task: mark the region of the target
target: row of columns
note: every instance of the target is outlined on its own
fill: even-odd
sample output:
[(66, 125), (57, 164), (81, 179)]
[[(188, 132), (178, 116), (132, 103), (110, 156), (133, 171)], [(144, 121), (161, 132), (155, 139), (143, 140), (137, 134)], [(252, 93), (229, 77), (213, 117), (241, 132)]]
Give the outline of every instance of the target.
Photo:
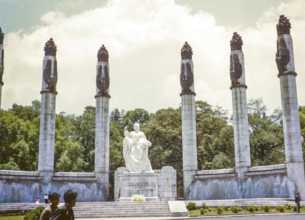
[[(298, 105), (296, 83), (296, 75), (294, 67), (294, 59), (292, 39), (290, 33), (291, 24), (285, 16), (281, 14), (277, 27), (277, 33), (278, 37), (277, 44), (276, 62), (278, 67), (279, 72), (278, 76), (280, 80), (283, 128), (284, 132), (285, 152), (287, 175), (295, 184), (302, 198), (305, 198), (305, 189), (304, 164), (302, 150)], [(230, 59), (230, 71), (232, 99), (233, 113), (234, 140), (235, 154), (235, 166), (237, 175), (237, 179), (240, 184), (240, 190), (244, 191), (242, 181), (245, 180), (245, 174), (251, 166), (249, 131), (246, 90), (244, 57), (242, 49), (243, 42), (241, 37), (235, 32), (230, 43), (231, 48)], [(186, 199), (188, 198), (190, 187), (193, 177), (197, 170), (197, 154), (195, 101), (193, 68), (191, 48), (186, 42), (181, 51), (181, 73), (180, 73), (182, 112), (182, 130), (183, 152), (184, 193)]]
[[(43, 61), (41, 100), (40, 129), (39, 150), (39, 157), (38, 170), (43, 180), (43, 184), (50, 189), (54, 170), (54, 159), (55, 137), (56, 111), (55, 113), (57, 89), (56, 91), (57, 79), (57, 67), (56, 54), (57, 48), (52, 38), (46, 42), (44, 50), (45, 54)], [(97, 198), (100, 200), (107, 200), (109, 193), (109, 101), (110, 97), (109, 92), (109, 68), (108, 59), (109, 57), (107, 49), (103, 45), (99, 50), (97, 55), (98, 59), (96, 71), (96, 93), (95, 97), (96, 101), (96, 111), (95, 156), (95, 173), (97, 180), (98, 193)]]

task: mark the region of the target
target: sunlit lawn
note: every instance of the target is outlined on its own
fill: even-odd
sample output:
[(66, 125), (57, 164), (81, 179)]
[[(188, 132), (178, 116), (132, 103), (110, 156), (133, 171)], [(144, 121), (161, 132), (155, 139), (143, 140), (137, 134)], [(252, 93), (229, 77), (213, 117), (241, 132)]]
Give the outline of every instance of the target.
[(1, 215), (0, 220), (23, 220), (24, 216), (2, 216)]

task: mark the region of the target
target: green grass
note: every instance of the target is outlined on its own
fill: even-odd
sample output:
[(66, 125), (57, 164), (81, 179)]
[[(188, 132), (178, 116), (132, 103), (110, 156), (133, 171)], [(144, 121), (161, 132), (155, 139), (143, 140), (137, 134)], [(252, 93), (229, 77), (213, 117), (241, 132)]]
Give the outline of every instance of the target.
[(2, 216), (1, 215), (0, 220), (23, 220), (24, 216), (19, 216), (21, 215), (17, 216)]
[[(253, 208), (252, 212), (248, 211), (250, 210), (246, 208), (248, 207), (236, 207), (238, 211), (237, 213), (234, 213), (230, 207), (224, 208), (226, 207), (208, 207), (204, 208), (204, 214), (205, 216), (224, 215), (245, 215), (271, 213), (295, 213), (295, 209), (292, 207), (287, 206), (283, 206), (282, 211), (283, 212), (280, 212), (278, 207), (269, 207), (269, 211), (267, 212), (264, 211), (264, 207), (263, 206), (261, 207)], [(197, 210), (192, 210), (188, 212), (189, 216), (192, 217), (196, 217), (201, 215), (200, 210), (201, 209), (195, 209)], [(303, 206), (301, 206), (301, 212), (305, 212), (305, 207)], [(221, 214), (218, 213), (220, 208), (221, 212)]]

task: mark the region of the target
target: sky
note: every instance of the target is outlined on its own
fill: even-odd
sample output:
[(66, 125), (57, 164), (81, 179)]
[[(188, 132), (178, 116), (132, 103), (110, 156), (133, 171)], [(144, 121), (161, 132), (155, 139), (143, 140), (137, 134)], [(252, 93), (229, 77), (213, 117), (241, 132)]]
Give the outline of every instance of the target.
[(242, 37), (248, 100), (262, 98), (270, 113), (281, 106), (278, 72), (275, 61), (276, 45), (276, 26), (279, 16), (283, 14), (289, 18), (292, 26), (291, 33), (293, 40), (297, 87), (299, 105), (305, 105), (305, 48), (304, 44), (305, 34), (305, 1), (301, 0), (152, 0), (21, 0), (0, 0), (0, 26), (5, 34), (4, 45), (5, 52), (2, 97), (1, 109), (9, 109), (15, 103), (22, 105), (31, 105), (32, 100), (41, 100), (40, 94), (42, 79), (42, 63), (44, 55), (44, 44), (52, 37), (57, 47), (58, 76), (56, 104), (56, 112), (81, 115), (87, 105), (95, 106), (95, 84), (97, 57), (97, 51), (104, 44), (109, 53), (110, 77), (110, 109), (129, 110), (142, 108), (152, 113), (160, 109), (169, 107), (178, 108), (181, 102), (179, 81), (181, 56), (180, 51), (186, 40), (193, 48), (193, 57), (196, 100), (206, 101), (214, 107), (219, 106), (230, 113), (232, 109), (231, 84), (229, 67), (230, 53), (230, 41), (234, 32), (238, 32)]

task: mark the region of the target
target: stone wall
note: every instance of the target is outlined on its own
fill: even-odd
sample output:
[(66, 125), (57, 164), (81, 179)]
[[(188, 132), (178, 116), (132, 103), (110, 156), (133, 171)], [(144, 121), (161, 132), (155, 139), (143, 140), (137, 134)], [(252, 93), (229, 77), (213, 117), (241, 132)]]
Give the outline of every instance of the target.
[(43, 201), (43, 196), (50, 191), (58, 192), (61, 196), (61, 202), (63, 202), (63, 193), (69, 189), (72, 189), (78, 193), (77, 201), (81, 202), (90, 201), (102, 201), (103, 195), (102, 196), (101, 184), (97, 180), (95, 173), (59, 172), (54, 174), (50, 183), (43, 183), (43, 178), (41, 177), (39, 172), (27, 171), (12, 171), (0, 170), (0, 203), (17, 202), (34, 202), (37, 197), (38, 197), (40, 201)]
[(226, 199), (264, 198), (294, 198), (295, 192), (295, 185), (287, 176), (286, 165), (282, 164), (280, 165), (262, 166), (249, 168), (248, 172), (245, 173), (245, 181), (238, 181), (235, 169), (207, 170), (197, 171), (190, 188), (189, 198), (192, 200), (203, 200)]

